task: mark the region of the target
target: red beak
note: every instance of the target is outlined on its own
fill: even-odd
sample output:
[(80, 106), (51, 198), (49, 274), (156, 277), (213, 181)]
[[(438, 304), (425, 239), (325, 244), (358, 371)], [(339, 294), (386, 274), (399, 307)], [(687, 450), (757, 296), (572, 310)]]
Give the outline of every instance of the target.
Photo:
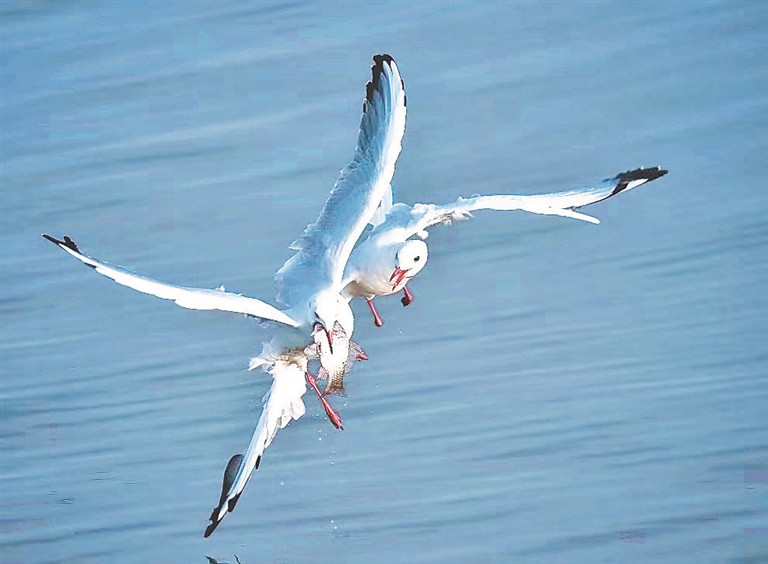
[(324, 326), (320, 323), (316, 321), (313, 331), (312, 335), (320, 331), (324, 332), (328, 341), (329, 347), (331, 354), (333, 354), (333, 347), (332, 342), (333, 338), (332, 336), (332, 332), (326, 330)]
[(393, 283), (393, 289), (400, 285), (405, 277), (408, 271), (396, 267), (392, 274), (390, 278), (390, 283)]

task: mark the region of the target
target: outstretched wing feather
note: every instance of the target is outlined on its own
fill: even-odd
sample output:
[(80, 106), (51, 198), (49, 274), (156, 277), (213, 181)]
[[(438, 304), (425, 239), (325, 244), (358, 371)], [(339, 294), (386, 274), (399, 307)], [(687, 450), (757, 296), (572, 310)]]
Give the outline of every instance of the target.
[(297, 328), (298, 323), (280, 310), (260, 300), (221, 290), (202, 289), (182, 287), (164, 283), (128, 272), (122, 269), (111, 266), (81, 253), (75, 243), (66, 236), (63, 241), (44, 234), (43, 237), (50, 241), (100, 274), (122, 285), (146, 294), (173, 301), (181, 307), (198, 310), (217, 310), (243, 314), (266, 320), (274, 321)]
[(228, 489), (223, 491), (218, 505), (211, 514), (211, 523), (207, 528), (205, 536), (209, 536), (227, 513), (233, 510), (253, 471), (258, 468), (262, 454), (271, 443), (279, 429), (283, 428), (292, 420), (299, 418), (306, 412), (302, 397), (306, 390), (304, 371), (299, 365), (293, 363), (278, 361), (270, 369), (273, 379), (272, 386), (263, 399), (264, 406), (258, 422), (248, 446), (240, 461), (238, 470)]
[(296, 300), (288, 294), (290, 289), (311, 286), (340, 286), (344, 268), (354, 245), (384, 199), (390, 187), (405, 128), (406, 102), (404, 84), (394, 61), (390, 55), (376, 55), (372, 69), (372, 79), (367, 86), (359, 134), (353, 160), (343, 169), (316, 222), (308, 226), (304, 233), (291, 247), (298, 251), (278, 272), (277, 277), (281, 301), (291, 306)]
[[(386, 222), (379, 227), (382, 236), (393, 241), (402, 241), (435, 225), (467, 218), (476, 210), (493, 210), (506, 211), (519, 210), (539, 214), (569, 217), (597, 224), (600, 220), (576, 210), (582, 207), (600, 202), (620, 193), (625, 192), (665, 175), (667, 171), (657, 167), (626, 171), (589, 187), (553, 193), (534, 195), (497, 195), (462, 198), (453, 203), (445, 205), (415, 204), (412, 208), (401, 204), (394, 205)], [(376, 229), (370, 235), (377, 235)], [(384, 231), (390, 231), (385, 236)]]

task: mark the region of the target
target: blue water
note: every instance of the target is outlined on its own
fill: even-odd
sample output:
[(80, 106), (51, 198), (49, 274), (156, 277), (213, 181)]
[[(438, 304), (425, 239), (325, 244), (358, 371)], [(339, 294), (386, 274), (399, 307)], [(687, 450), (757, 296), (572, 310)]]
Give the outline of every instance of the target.
[[(400, 3), (2, 2), (0, 269), (0, 563), (236, 562), (409, 563), (486, 562), (768, 562), (768, 4), (759, 2), (575, 3)], [(429, 264), (411, 285), (417, 300), (406, 310), (395, 297), (378, 300), (385, 327), (374, 328), (364, 304), (355, 303), (356, 337), (372, 360), (358, 365), (347, 381), (348, 397), (336, 399), (346, 430), (336, 432), (309, 393), (307, 416), (281, 430), (237, 506), (210, 539), (201, 538), (227, 461), (249, 438), (270, 378), (244, 369), (268, 333), (251, 321), (222, 313), (189, 311), (101, 279), (39, 237), (42, 232), (72, 236), (86, 253), (171, 283), (228, 289), (270, 299), (273, 273), (290, 255), (287, 246), (318, 213), (337, 175), (352, 155), (372, 54), (389, 51), (397, 60), (408, 90), (408, 125), (393, 187), (402, 201), (443, 203), (475, 193), (536, 193), (580, 185), (638, 166), (664, 166), (669, 176), (590, 209), (602, 225), (517, 213), (480, 213), (470, 222), (432, 229)]]

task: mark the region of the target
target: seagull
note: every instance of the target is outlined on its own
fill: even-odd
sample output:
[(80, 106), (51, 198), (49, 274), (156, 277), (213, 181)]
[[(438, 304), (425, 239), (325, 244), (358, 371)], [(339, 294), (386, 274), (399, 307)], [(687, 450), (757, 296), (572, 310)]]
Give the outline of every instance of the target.
[(384, 296), (403, 291), (402, 304), (407, 307), (414, 299), (406, 284), (425, 267), (429, 249), (424, 241), (428, 235), (427, 229), (441, 223), (449, 223), (471, 217), (471, 213), (478, 210), (525, 211), (538, 214), (563, 216), (596, 224), (600, 223), (598, 219), (577, 211), (582, 207), (597, 203), (662, 177), (669, 172), (659, 167), (630, 169), (588, 187), (537, 195), (496, 195), (459, 198), (456, 202), (444, 205), (392, 203), (392, 191), (387, 191), (371, 221), (372, 227), (365, 240), (358, 244), (348, 260), (344, 276), (342, 295), (349, 300), (358, 297), (365, 298), (377, 326), (384, 324), (373, 302), (375, 296)]
[[(329, 291), (321, 291), (310, 297), (307, 303), (292, 310), (283, 311), (261, 300), (225, 291), (222, 286), (215, 290), (175, 286), (131, 273), (119, 267), (112, 266), (84, 254), (70, 237), (64, 236), (62, 241), (44, 233), (42, 236), (99, 273), (120, 284), (142, 292), (173, 301), (182, 307), (199, 310), (217, 310), (244, 314), (262, 321), (271, 321), (293, 330), (282, 336), (282, 341), (288, 346), (297, 346), (306, 340), (305, 331), (310, 324), (313, 328), (311, 335), (317, 342), (319, 334), (324, 334), (329, 346), (325, 348), (317, 348), (321, 369), (326, 359), (332, 371), (338, 371), (338, 362), (332, 352), (333, 329), (327, 331), (325, 327), (353, 327), (353, 318), (347, 300)], [(333, 424), (339, 428), (340, 419), (320, 392), (319, 397)], [(329, 349), (331, 354), (319, 355)], [(308, 372), (307, 378), (313, 378)], [(329, 369), (323, 368), (325, 374)], [(343, 325), (337, 319), (343, 320)]]
[[(368, 357), (349, 340), (353, 331), (354, 319), (347, 300), (341, 296), (344, 268), (355, 244), (380, 205), (391, 184), (405, 129), (406, 99), (404, 84), (394, 59), (387, 54), (373, 56), (372, 79), (367, 84), (359, 135), (353, 159), (342, 171), (317, 221), (307, 227), (304, 234), (290, 247), (298, 252), (275, 274), (278, 285), (278, 300), (287, 305), (308, 303), (306, 296), (312, 294), (312, 288), (308, 281), (318, 277), (324, 282), (327, 292), (331, 292), (341, 314), (333, 325), (323, 324), (327, 339), (318, 339), (318, 331), (313, 332), (315, 346), (299, 350), (281, 343), (278, 337), (265, 344), (261, 354), (250, 362), (250, 369), (262, 368), (273, 376), (273, 386), (264, 398), (264, 408), (251, 440), (242, 458), (236, 475), (228, 485), (226, 477), (219, 505), (213, 510), (204, 537), (210, 536), (227, 513), (233, 510), (253, 470), (258, 467), (264, 450), (268, 447), (278, 429), (304, 414), (302, 398), (305, 379), (318, 395), (334, 425), (341, 427), (339, 416), (328, 409), (326, 398), (307, 369), (308, 359), (316, 354), (328, 372), (329, 392), (341, 381), (349, 366), (351, 356), (363, 360)], [(332, 345), (339, 340), (347, 341), (351, 351)]]
[[(279, 308), (264, 301), (219, 289), (200, 289), (172, 285), (134, 274), (83, 254), (76, 243), (68, 236), (58, 239), (47, 234), (43, 237), (96, 271), (120, 284), (144, 293), (170, 300), (185, 308), (201, 310), (219, 310), (243, 314), (276, 324), (273, 337), (265, 343), (259, 356), (251, 360), (249, 369), (260, 368), (272, 376), (272, 385), (263, 399), (263, 409), (247, 449), (231, 458), (228, 464), (218, 505), (213, 511), (204, 536), (209, 537), (227, 513), (233, 510), (251, 474), (259, 465), (263, 454), (278, 430), (306, 413), (302, 398), (308, 384), (313, 388), (333, 424), (342, 429), (341, 420), (326, 399), (325, 395), (343, 391), (343, 377), (355, 361), (368, 359), (366, 355), (351, 339), (354, 329), (354, 317), (347, 298), (341, 295), (344, 268), (354, 246), (391, 188), (391, 182), (400, 152), (405, 128), (406, 100), (404, 83), (393, 57), (385, 54), (373, 56), (372, 77), (367, 84), (360, 127), (353, 159), (341, 172), (319, 216), (290, 247), (297, 252), (276, 272)], [(320, 360), (319, 376), (329, 379), (325, 391), (320, 390), (308, 368), (309, 360)]]

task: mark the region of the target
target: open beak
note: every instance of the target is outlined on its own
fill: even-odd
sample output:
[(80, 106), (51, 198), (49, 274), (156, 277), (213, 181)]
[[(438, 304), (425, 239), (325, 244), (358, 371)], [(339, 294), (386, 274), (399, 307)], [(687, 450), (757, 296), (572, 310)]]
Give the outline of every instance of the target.
[(408, 271), (396, 267), (391, 276), (390, 281), (393, 285), (393, 289), (400, 285), (405, 277)]

